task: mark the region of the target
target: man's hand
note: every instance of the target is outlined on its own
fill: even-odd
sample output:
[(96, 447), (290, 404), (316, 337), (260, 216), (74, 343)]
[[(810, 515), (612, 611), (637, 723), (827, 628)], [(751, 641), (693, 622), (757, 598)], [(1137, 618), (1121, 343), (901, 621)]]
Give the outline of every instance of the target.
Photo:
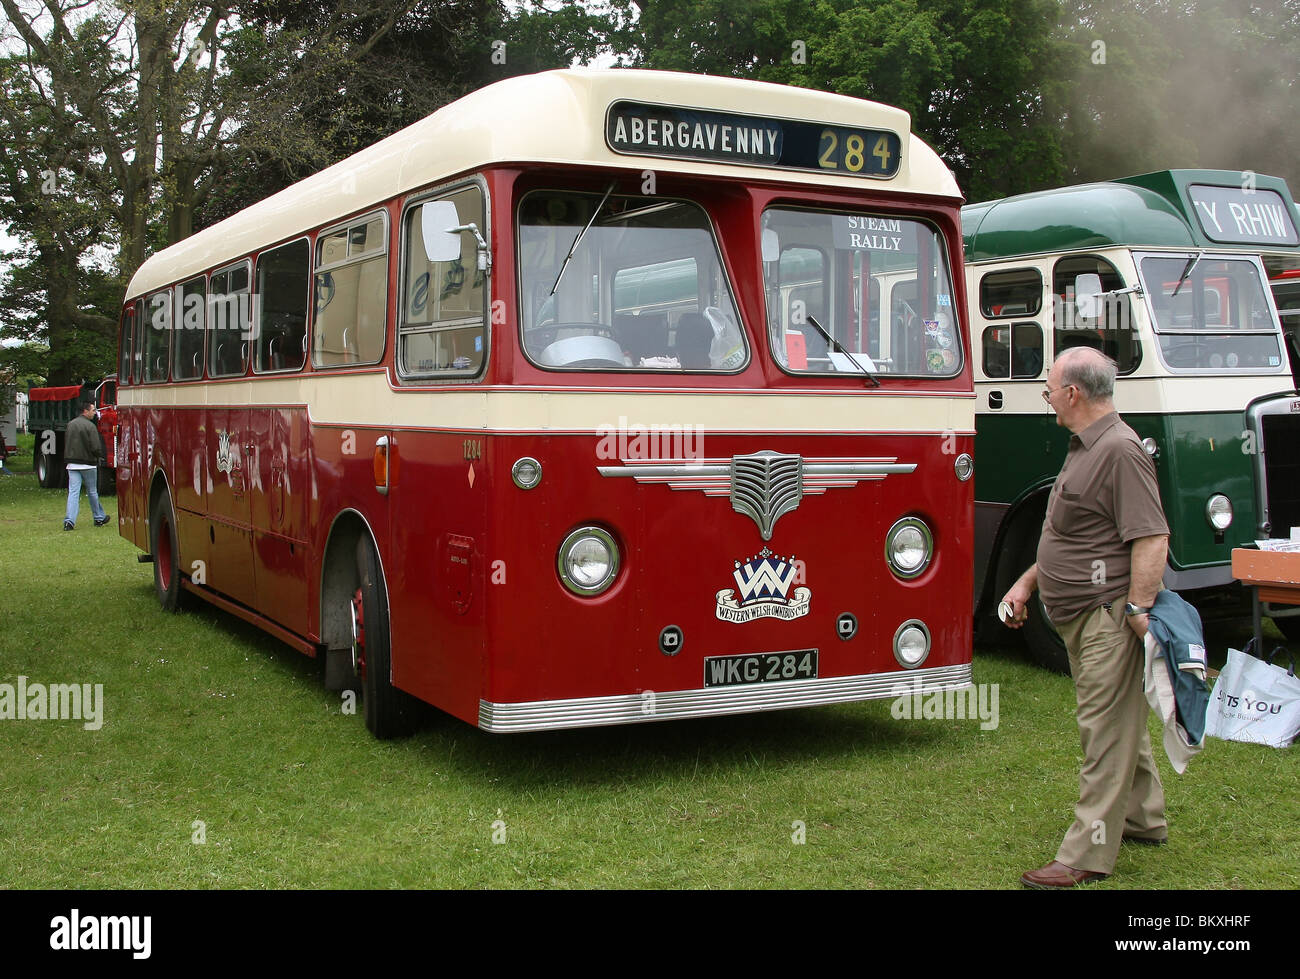
[(1129, 626), (1137, 635), (1139, 639), (1144, 641), (1149, 628), (1149, 616), (1146, 614), (1126, 616), (1127, 622)]
[(1011, 607), (1010, 621), (1000, 613), (999, 617), (1008, 628), (1017, 629), (1022, 627), (1027, 617), (1027, 606), (1036, 588), (1037, 568), (1035, 563), (1029, 567), (1015, 583), (1003, 598), (1002, 605)]

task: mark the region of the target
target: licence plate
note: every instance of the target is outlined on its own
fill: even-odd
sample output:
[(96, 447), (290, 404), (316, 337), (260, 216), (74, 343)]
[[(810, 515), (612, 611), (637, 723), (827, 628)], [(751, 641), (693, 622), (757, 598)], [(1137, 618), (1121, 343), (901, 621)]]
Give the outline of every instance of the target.
[(707, 657), (704, 661), (704, 687), (710, 687), (755, 684), (780, 681), (816, 678), (818, 650), (814, 649), (799, 650), (759, 654)]

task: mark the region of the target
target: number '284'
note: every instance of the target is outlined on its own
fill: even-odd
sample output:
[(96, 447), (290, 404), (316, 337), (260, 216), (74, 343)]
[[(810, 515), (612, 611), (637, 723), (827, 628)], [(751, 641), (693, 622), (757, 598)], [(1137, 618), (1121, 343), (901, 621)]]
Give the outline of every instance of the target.
[(867, 140), (861, 133), (843, 134), (832, 129), (824, 129), (820, 136), (818, 162), (823, 169), (842, 170), (857, 173), (865, 169), (886, 173), (890, 170), (890, 162), (893, 155), (887, 135), (879, 135), (874, 140), (869, 155), (880, 162), (868, 161)]

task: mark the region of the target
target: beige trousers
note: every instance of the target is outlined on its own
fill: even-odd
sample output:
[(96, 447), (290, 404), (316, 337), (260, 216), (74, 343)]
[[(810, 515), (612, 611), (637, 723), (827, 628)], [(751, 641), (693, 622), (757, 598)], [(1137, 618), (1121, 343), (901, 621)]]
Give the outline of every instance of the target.
[(1115, 601), (1111, 611), (1099, 606), (1056, 627), (1066, 645), (1076, 690), (1078, 727), (1084, 758), (1079, 778), (1079, 796), (1074, 820), (1058, 850), (1056, 860), (1075, 869), (1112, 873), (1123, 835), (1153, 838), (1166, 836), (1164, 791), (1153, 759), (1147, 727), (1148, 704), (1143, 693), (1144, 652), (1141, 641), (1125, 621), (1122, 599)]

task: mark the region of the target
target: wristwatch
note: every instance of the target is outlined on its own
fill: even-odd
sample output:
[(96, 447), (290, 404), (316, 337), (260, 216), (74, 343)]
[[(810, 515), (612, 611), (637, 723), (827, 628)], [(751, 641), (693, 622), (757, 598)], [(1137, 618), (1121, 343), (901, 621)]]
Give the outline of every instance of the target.
[(1125, 612), (1126, 616), (1144, 615), (1150, 612), (1150, 607), (1143, 607), (1128, 601), (1125, 606)]

